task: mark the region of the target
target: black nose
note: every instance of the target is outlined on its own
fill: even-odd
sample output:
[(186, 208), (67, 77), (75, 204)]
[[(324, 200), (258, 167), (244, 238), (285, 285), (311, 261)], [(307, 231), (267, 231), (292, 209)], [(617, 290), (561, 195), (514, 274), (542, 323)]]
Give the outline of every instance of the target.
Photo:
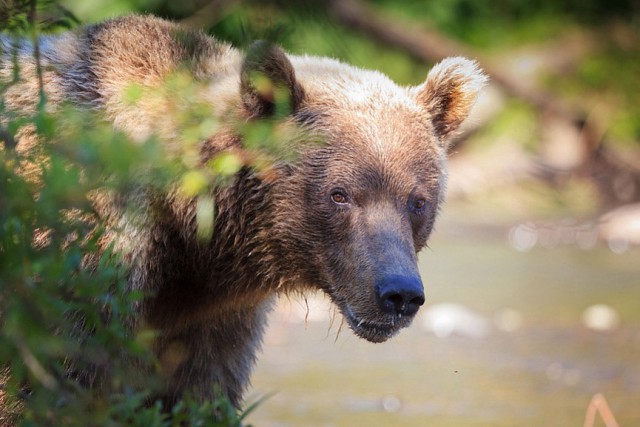
[(378, 304), (381, 310), (390, 314), (409, 316), (415, 314), (424, 303), (425, 299), (422, 283), (419, 277), (415, 276), (403, 276), (395, 275), (386, 277), (380, 281), (376, 287), (376, 295)]

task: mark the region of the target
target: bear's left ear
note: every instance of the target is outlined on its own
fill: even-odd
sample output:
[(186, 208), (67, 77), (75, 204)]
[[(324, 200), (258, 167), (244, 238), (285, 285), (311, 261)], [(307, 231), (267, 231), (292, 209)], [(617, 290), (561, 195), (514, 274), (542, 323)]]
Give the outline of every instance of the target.
[(430, 114), (432, 122), (440, 139), (444, 143), (452, 136), (468, 115), (470, 110), (474, 103), (480, 90), (489, 79), (480, 69), (476, 62), (460, 57), (446, 58), (431, 69), (424, 84), (414, 88), (418, 102), (425, 107)]
[(283, 117), (295, 112), (299, 107), (304, 97), (304, 91), (296, 79), (293, 66), (281, 48), (267, 41), (257, 41), (252, 44), (248, 50), (241, 69), (241, 86), (240, 90), (243, 106), (252, 118), (277, 116), (275, 117)]

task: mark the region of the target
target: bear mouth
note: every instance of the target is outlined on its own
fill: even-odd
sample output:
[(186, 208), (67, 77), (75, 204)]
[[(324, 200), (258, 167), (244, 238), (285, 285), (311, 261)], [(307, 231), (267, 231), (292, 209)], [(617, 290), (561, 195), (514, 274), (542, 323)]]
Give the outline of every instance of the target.
[(388, 316), (387, 322), (372, 322), (357, 316), (346, 304), (341, 310), (343, 315), (353, 332), (360, 337), (374, 343), (380, 343), (389, 339), (398, 333), (400, 329), (409, 326), (412, 320), (413, 316), (402, 316), (404, 317)]

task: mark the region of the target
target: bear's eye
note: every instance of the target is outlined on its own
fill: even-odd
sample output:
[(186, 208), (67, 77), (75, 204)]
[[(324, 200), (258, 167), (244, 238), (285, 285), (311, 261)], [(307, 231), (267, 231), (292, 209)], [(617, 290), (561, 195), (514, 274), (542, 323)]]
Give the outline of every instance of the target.
[(345, 191), (340, 189), (334, 189), (331, 193), (331, 199), (334, 203), (339, 204), (344, 204), (348, 203), (348, 196), (347, 196)]
[(418, 197), (413, 200), (412, 205), (413, 210), (418, 213), (424, 210), (427, 204), (426, 198), (422, 197)]

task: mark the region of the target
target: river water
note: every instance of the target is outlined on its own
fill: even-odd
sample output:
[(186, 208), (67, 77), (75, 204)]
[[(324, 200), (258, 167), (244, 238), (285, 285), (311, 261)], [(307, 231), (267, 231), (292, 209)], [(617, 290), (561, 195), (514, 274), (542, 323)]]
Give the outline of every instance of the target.
[(544, 247), (514, 243), (514, 228), (472, 226), (444, 217), (428, 248), (421, 253), (420, 265), (428, 300), (413, 325), (385, 344), (372, 344), (356, 338), (321, 295), (282, 300), (273, 315), (247, 400), (251, 402), (269, 395), (247, 419), (256, 427), (281, 426), (475, 426), (498, 427), (582, 426), (590, 400), (597, 393), (603, 393), (620, 427), (640, 426), (640, 248), (619, 250), (600, 243), (585, 245), (567, 244)]

